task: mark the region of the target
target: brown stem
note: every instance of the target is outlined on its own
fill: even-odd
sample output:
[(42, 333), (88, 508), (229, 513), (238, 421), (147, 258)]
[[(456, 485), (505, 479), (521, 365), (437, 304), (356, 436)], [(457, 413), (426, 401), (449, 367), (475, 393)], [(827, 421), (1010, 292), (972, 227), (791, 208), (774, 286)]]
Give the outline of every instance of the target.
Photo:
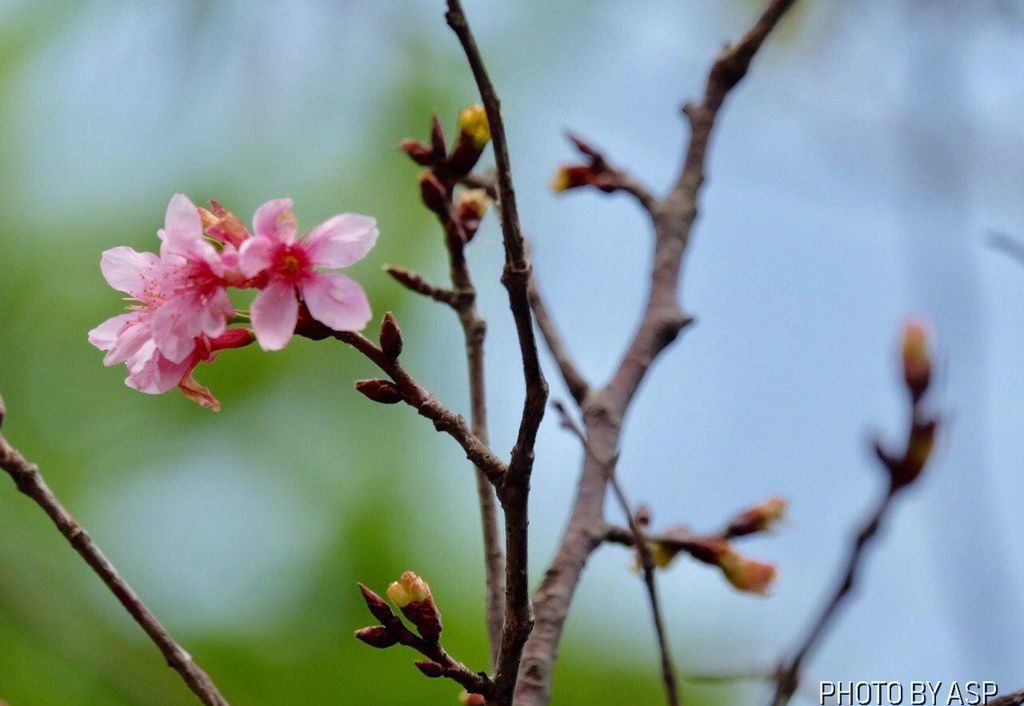
[(511, 703), (517, 679), (523, 647), (534, 625), (527, 574), (528, 540), (528, 498), (537, 432), (545, 411), (548, 389), (539, 360), (528, 293), (531, 276), (531, 269), (521, 228), (513, 183), (510, 158), (499, 98), (491, 80), (459, 0), (447, 0), (446, 20), (456, 35), (465, 53), (486, 111), (495, 153), (497, 190), (505, 255), (505, 263), (502, 282), (507, 290), (510, 307), (516, 327), (522, 361), (526, 391), (517, 440), (512, 452), (508, 470), (498, 492), (505, 515), (506, 535), (506, 608), (496, 676), (496, 703), (503, 706)]
[(438, 430), (447, 433), (458, 442), (465, 452), (468, 459), (481, 469), (489, 481), (496, 486), (502, 482), (507, 469), (505, 463), (472, 431), (463, 418), (443, 405), (434, 394), (425, 388), (403, 368), (397, 360), (387, 355), (375, 344), (360, 333), (347, 331), (332, 331), (315, 322), (301, 320), (295, 333), (316, 339), (331, 336), (351, 346), (360, 352), (391, 378), (400, 390), (404, 402), (417, 410), (420, 415), (430, 419)]
[(702, 102), (685, 110), (691, 122), (691, 133), (681, 174), (668, 196), (654, 205), (655, 250), (647, 304), (640, 324), (608, 386), (588, 394), (581, 406), (588, 443), (593, 452), (586, 456), (571, 516), (555, 556), (535, 597), (536, 627), (524, 649), (521, 673), (515, 699), (517, 706), (542, 706), (550, 701), (550, 677), (566, 615), (575, 590), (589, 555), (602, 542), (603, 514), (608, 472), (600, 458), (612, 458), (619, 446), (622, 419), (655, 359), (676, 337), (689, 320), (683, 313), (677, 300), (681, 267), (698, 209), (698, 198), (705, 176), (706, 153), (719, 110), (730, 90), (746, 75), (753, 57), (794, 0), (773, 0), (739, 43), (723, 48), (710, 70)]
[(20, 492), (32, 499), (50, 518), (60, 532), (103, 582), (159, 649), (170, 667), (178, 673), (189, 688), (206, 706), (228, 706), (227, 702), (207, 674), (196, 664), (191, 656), (178, 644), (125, 581), (91, 538), (48, 487), (35, 464), (28, 461), (0, 435), (0, 465), (11, 477)]
[(890, 508), (896, 491), (890, 489), (882, 497), (869, 518), (861, 528), (848, 554), (842, 579), (792, 657), (779, 668), (776, 683), (776, 690), (772, 700), (773, 706), (786, 705), (799, 686), (802, 665), (807, 656), (820, 640), (854, 585), (865, 555), (865, 549), (875, 537)]
[[(450, 271), (453, 289), (461, 295), (454, 305), (464, 334), (471, 405), (471, 420), (473, 433), (484, 443), (488, 444), (488, 430), (484, 354), (486, 326), (476, 307), (476, 292), (464, 254), (465, 238), (452, 216), (451, 191), (449, 188), (448, 213), (440, 219), (448, 236), (446, 241), (450, 259)], [(477, 466), (477, 486), (485, 559), (486, 589), (486, 618), (491, 666), (496, 669), (504, 619), (506, 583), (504, 573), (506, 569), (497, 514), (496, 494), (483, 469)]]
[[(633, 511), (617, 476), (615, 462), (611, 460), (608, 464), (609, 470), (609, 482), (629, 525), (629, 535), (640, 559), (644, 581), (652, 611), (652, 616), (659, 648), (662, 677), (666, 693), (666, 699), (669, 706), (676, 706), (680, 704), (674, 663), (672, 657), (657, 591), (655, 572), (656, 568), (644, 530)], [(563, 405), (557, 401), (554, 405), (559, 414), (562, 426), (574, 434), (582, 442), (585, 453), (591, 453), (584, 432), (577, 426)]]

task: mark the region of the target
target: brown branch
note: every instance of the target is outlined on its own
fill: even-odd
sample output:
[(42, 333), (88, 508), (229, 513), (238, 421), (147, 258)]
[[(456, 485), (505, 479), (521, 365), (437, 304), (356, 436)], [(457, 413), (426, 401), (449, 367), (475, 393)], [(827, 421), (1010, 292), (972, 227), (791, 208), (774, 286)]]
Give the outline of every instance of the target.
[(446, 433), (459, 443), (469, 460), (482, 469), (488, 480), (497, 487), (501, 484), (508, 467), (470, 428), (463, 417), (450, 410), (432, 393), (421, 385), (400, 363), (359, 332), (343, 331), (334, 331), (309, 317), (307, 312), (301, 310), (295, 334), (316, 340), (332, 337), (351, 346), (361, 353), (391, 378), (401, 393), (402, 401), (416, 409), (420, 415), (432, 421), (437, 430)]
[(505, 264), (502, 281), (508, 292), (509, 305), (515, 322), (522, 361), (526, 391), (517, 440), (512, 452), (508, 472), (498, 492), (505, 514), (506, 536), (506, 607), (501, 646), (495, 678), (498, 705), (510, 704), (517, 679), (523, 647), (533, 627), (534, 622), (528, 584), (528, 494), (537, 432), (545, 411), (548, 390), (539, 360), (528, 293), (531, 270), (521, 229), (512, 176), (509, 152), (499, 99), (465, 15), (460, 0), (447, 0), (446, 20), (461, 44), (476, 82), (487, 116), (495, 152), (497, 190), (505, 255)]
[(655, 359), (677, 336), (690, 319), (683, 314), (677, 298), (682, 263), (697, 213), (698, 198), (705, 175), (706, 153), (719, 110), (730, 90), (743, 78), (761, 44), (795, 0), (773, 0), (748, 33), (735, 45), (723, 48), (712, 66), (701, 103), (686, 110), (691, 122), (691, 133), (680, 177), (667, 197), (653, 206), (655, 248), (647, 303), (639, 326), (608, 386), (590, 393), (581, 405), (587, 438), (594, 453), (586, 456), (571, 516), (555, 556), (534, 599), (537, 626), (525, 647), (516, 695), (516, 706), (542, 706), (550, 701), (550, 680), (555, 656), (572, 598), (589, 555), (602, 542), (604, 526), (603, 509), (608, 482), (606, 467), (600, 459), (613, 457), (619, 447), (622, 419)]
[(178, 673), (191, 691), (207, 706), (227, 706), (227, 702), (208, 675), (195, 663), (191, 655), (178, 644), (120, 575), (86, 531), (80, 525), (48, 487), (35, 464), (29, 461), (0, 434), (0, 466), (10, 475), (18, 490), (33, 500), (50, 518), (59, 531), (98, 576), (162, 653), (168, 665)]
[[(629, 525), (629, 534), (641, 563), (643, 578), (651, 609), (660, 655), (661, 672), (666, 694), (666, 700), (669, 706), (676, 706), (680, 704), (675, 669), (657, 591), (655, 572), (656, 568), (644, 530), (634, 513), (616, 474), (616, 465), (613, 460), (607, 464), (609, 471), (609, 482)], [(559, 415), (561, 426), (575, 435), (582, 443), (585, 453), (591, 453), (585, 434), (574, 421), (566, 408), (561, 403), (556, 401), (554, 406)]]

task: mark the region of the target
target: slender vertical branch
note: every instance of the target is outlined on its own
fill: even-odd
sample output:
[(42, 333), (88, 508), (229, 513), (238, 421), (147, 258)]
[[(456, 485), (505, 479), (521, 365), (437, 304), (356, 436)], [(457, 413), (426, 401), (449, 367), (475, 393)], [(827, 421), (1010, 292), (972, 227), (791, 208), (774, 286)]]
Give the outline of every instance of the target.
[[(464, 254), (465, 237), (458, 233), (458, 227), (450, 214), (451, 206), (449, 193), (449, 215), (441, 220), (448, 234), (446, 241), (449, 253), (452, 284), (459, 296), (454, 305), (463, 331), (465, 342), (471, 403), (471, 427), (473, 432), (484, 444), (488, 444), (488, 431), (484, 355), (486, 324), (476, 308), (476, 292)], [(505, 610), (505, 557), (502, 549), (495, 491), (482, 468), (477, 468), (477, 488), (480, 511), (485, 559), (486, 593), (486, 621), (489, 643), (491, 667), (496, 668)]]
[(636, 393), (658, 356), (690, 321), (679, 306), (678, 295), (683, 260), (698, 211), (698, 199), (705, 177), (707, 152), (718, 113), (730, 91), (742, 80), (758, 50), (795, 0), (772, 0), (750, 30), (734, 45), (726, 45), (712, 65), (701, 102), (685, 109), (692, 130), (679, 177), (667, 197), (650, 205), (655, 234), (654, 253), (647, 300), (640, 324), (609, 383), (603, 388), (590, 391), (581, 406), (588, 441), (594, 453), (586, 456), (572, 513), (555, 556), (534, 599), (537, 626), (526, 645), (516, 692), (516, 706), (542, 706), (549, 702), (551, 673), (568, 610), (588, 557), (601, 542), (604, 521), (603, 512), (608, 480), (604, 466), (594, 458), (610, 456), (618, 450), (622, 421)]
[(548, 390), (539, 360), (528, 293), (531, 270), (521, 229), (513, 182), (509, 152), (499, 99), (465, 15), (460, 0), (447, 0), (446, 19), (462, 46), (477, 85), (487, 116), (495, 152), (497, 189), (505, 254), (505, 263), (502, 281), (508, 293), (509, 304), (515, 322), (522, 360), (526, 391), (519, 431), (506, 475), (498, 493), (505, 515), (506, 537), (506, 605), (501, 646), (495, 678), (498, 704), (510, 704), (518, 675), (523, 647), (533, 627), (534, 621), (528, 582), (528, 498), (537, 432), (545, 411)]
[(36, 465), (27, 460), (0, 434), (0, 465), (11, 477), (19, 491), (29, 497), (46, 513), (63, 536), (99, 577), (162, 653), (168, 665), (178, 673), (191, 691), (207, 706), (229, 706), (208, 675), (196, 664), (191, 656), (173, 638), (121, 576), (92, 539), (47, 486)]

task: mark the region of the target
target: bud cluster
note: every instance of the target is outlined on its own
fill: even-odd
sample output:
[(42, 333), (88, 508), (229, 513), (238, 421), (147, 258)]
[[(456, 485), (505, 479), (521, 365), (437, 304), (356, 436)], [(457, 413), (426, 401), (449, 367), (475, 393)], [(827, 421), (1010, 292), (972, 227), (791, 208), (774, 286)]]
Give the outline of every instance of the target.
[(448, 236), (450, 247), (460, 249), (474, 237), (482, 220), (492, 204), (492, 200), (484, 189), (460, 188), (460, 182), (467, 177), (478, 162), (491, 137), (487, 114), (482, 106), (474, 105), (463, 109), (458, 115), (458, 131), (453, 149), (449, 152), (443, 129), (436, 114), (433, 119), (430, 145), (410, 138), (401, 143), (401, 149), (416, 163), (427, 168), (418, 175), (420, 196), (424, 205), (439, 218)]
[[(654, 536), (648, 537), (647, 543), (651, 558), (657, 567), (664, 568), (670, 565), (680, 553), (685, 553), (703, 563), (718, 567), (730, 584), (741, 591), (765, 595), (777, 572), (773, 565), (751, 559), (738, 552), (731, 544), (730, 539), (769, 531), (785, 516), (786, 502), (782, 498), (772, 497), (737, 514), (720, 533), (711, 535), (700, 535), (692, 533), (684, 528), (672, 528)], [(641, 517), (638, 513), (637, 521), (645, 528), (650, 522), (650, 512), (645, 509)]]

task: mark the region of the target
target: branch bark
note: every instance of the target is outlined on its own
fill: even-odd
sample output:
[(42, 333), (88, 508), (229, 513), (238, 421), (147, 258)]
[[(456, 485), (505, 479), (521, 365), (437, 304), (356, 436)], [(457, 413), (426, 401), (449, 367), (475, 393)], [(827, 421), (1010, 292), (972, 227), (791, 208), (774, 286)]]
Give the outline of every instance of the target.
[(539, 361), (528, 291), (531, 278), (531, 269), (520, 224), (512, 176), (511, 163), (499, 98), (487, 70), (461, 4), (460, 0), (447, 0), (446, 20), (461, 44), (476, 82), (487, 116), (495, 152), (497, 193), (500, 208), (505, 260), (502, 282), (507, 290), (510, 308), (515, 322), (522, 361), (526, 390), (518, 436), (503, 483), (497, 490), (505, 516), (506, 542), (506, 604), (501, 645), (495, 677), (497, 705), (511, 704), (519, 670), (523, 648), (534, 624), (528, 581), (528, 500), (537, 431), (545, 411), (548, 389)]
[(30, 462), (0, 434), (0, 466), (10, 475), (18, 490), (30, 498), (46, 513), (63, 536), (99, 577), (164, 656), (168, 665), (178, 673), (191, 691), (207, 706), (229, 706), (227, 702), (208, 675), (196, 664), (190, 654), (179, 645), (121, 576), (93, 540), (48, 487), (36, 465)]
[(764, 41), (795, 0), (773, 0), (738, 44), (724, 47), (710, 70), (702, 102), (686, 108), (692, 131), (680, 175), (669, 194), (652, 206), (655, 244), (649, 294), (641, 322), (609, 384), (588, 394), (581, 406), (588, 444), (593, 452), (586, 455), (572, 513), (555, 556), (535, 597), (536, 626), (525, 647), (515, 701), (518, 706), (542, 706), (549, 702), (551, 672), (569, 606), (587, 560), (603, 539), (603, 510), (609, 474), (601, 458), (613, 458), (618, 448), (623, 418), (655, 359), (689, 322), (678, 304), (678, 290), (682, 263), (698, 211), (698, 197), (705, 178), (707, 150), (719, 110), (730, 92), (746, 74), (751, 62)]

